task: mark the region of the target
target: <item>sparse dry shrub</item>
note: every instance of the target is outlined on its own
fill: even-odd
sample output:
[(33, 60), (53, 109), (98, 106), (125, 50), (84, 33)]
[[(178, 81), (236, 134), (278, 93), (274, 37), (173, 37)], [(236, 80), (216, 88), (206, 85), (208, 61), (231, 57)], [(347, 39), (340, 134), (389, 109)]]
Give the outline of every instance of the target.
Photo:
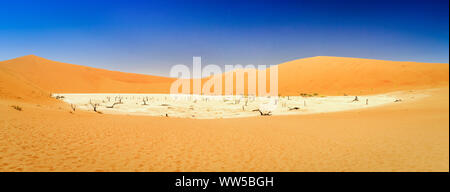
[(15, 105), (10, 106), (16, 110), (21, 111), (22, 111), (22, 108), (21, 107), (16, 105)]
[(60, 95), (56, 96), (56, 99), (64, 99), (66, 97), (62, 96), (58, 96)]

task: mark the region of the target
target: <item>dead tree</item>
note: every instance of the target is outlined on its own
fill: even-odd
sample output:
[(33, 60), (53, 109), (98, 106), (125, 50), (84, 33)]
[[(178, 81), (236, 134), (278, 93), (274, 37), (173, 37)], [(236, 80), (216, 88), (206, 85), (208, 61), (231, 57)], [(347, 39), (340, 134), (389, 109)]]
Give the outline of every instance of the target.
[(97, 112), (98, 112), (97, 109), (97, 107), (100, 105), (97, 103), (92, 103), (92, 101), (90, 101), (90, 105), (92, 106), (94, 111)]
[(258, 112), (259, 112), (261, 116), (271, 116), (271, 111), (266, 111), (264, 112), (259, 109), (258, 108)]
[(121, 103), (116, 102), (114, 103), (110, 106), (106, 106), (106, 108), (114, 108), (115, 104), (116, 105)]
[(355, 102), (359, 101), (358, 96), (355, 96), (354, 100), (351, 102)]
[(74, 112), (76, 110), (76, 106), (73, 104), (71, 104), (71, 107)]
[(368, 105), (368, 99), (366, 99), (366, 105)]
[(299, 110), (301, 108), (297, 107), (293, 107), (288, 109), (291, 111), (292, 110)]
[(141, 100), (143, 101), (143, 105), (149, 105), (147, 104), (145, 99)]
[(122, 98), (124, 97), (116, 96), (114, 100), (116, 101), (119, 100), (118, 104), (119, 103), (120, 104), (124, 104), (122, 102)]

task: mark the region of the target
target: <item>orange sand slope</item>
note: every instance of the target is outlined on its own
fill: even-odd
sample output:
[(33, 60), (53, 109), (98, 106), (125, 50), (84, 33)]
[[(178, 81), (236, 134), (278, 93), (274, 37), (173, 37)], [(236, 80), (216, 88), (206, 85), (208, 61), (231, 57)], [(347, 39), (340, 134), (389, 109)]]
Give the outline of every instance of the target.
[[(26, 57), (0, 62), (0, 171), (444, 171), (449, 172), (449, 123), (448, 64), (434, 64), (403, 62), (396, 62), (330, 57), (315, 57), (280, 64), (280, 94), (318, 93), (323, 94), (353, 94), (383, 92), (394, 90), (415, 90), (432, 96), (423, 99), (403, 102), (369, 109), (312, 115), (203, 120), (102, 114), (77, 110), (73, 112), (67, 104), (48, 96), (53, 92), (118, 92), (145, 92), (149, 93), (166, 92), (174, 79), (110, 71), (56, 62), (33, 56)], [(416, 89), (439, 87), (428, 91)], [(21, 110), (13, 109), (13, 105), (19, 106)]]
[(30, 102), (37, 102), (43, 100), (48, 100), (49, 94), (44, 90), (38, 87), (33, 83), (30, 82), (26, 79), (8, 70), (0, 68), (0, 99), (12, 99), (17, 100), (17, 99)]
[[(292, 116), (255, 117), (249, 118), (205, 120), (98, 114), (93, 112), (76, 111), (72, 113), (67, 105), (52, 108), (45, 105), (25, 104), (14, 101), (0, 101), (0, 171), (440, 171), (449, 172), (449, 117), (448, 88), (432, 90), (430, 97), (414, 102), (402, 102), (392, 105), (362, 110), (312, 115)], [(22, 111), (14, 110), (10, 105), (21, 105)]]
[(50, 93), (60, 92), (87, 93), (99, 93), (103, 92), (112, 93), (134, 93), (157, 92), (168, 93), (170, 84), (174, 79), (163, 77), (137, 74), (120, 72), (94, 68), (58, 62), (49, 60), (34, 55), (30, 55), (10, 60), (0, 62), (0, 71), (4, 70), (8, 70), (12, 73), (25, 79), (37, 86)]
[(321, 56), (285, 62), (279, 65), (279, 92), (285, 95), (298, 95), (301, 93), (316, 93), (328, 95), (340, 95), (347, 94), (356, 95), (382, 93), (399, 90), (405, 90), (423, 88), (428, 88), (445, 85), (448, 85), (449, 75), (449, 64), (443, 64), (385, 61), (379, 60)]
[[(356, 95), (382, 93), (390, 91), (439, 87), (448, 85), (449, 75), (449, 64), (420, 63), (412, 62), (401, 62), (335, 57), (312, 57), (279, 64), (279, 94), (284, 95), (298, 95), (302, 93), (317, 93), (325, 95), (340, 95), (347, 94)], [(26, 82), (24, 86), (33, 86), (49, 93), (168, 93), (174, 78), (170, 78), (113, 71), (63, 63), (49, 60), (31, 55), (0, 62), (0, 71), (3, 73), (7, 72)], [(2, 81), (0, 85), (6, 86), (8, 82)]]

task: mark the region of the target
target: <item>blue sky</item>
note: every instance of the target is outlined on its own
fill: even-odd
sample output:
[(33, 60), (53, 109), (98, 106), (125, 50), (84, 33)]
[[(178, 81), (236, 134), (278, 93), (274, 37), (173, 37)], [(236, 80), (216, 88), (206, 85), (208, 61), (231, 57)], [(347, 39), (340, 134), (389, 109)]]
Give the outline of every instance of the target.
[(449, 0), (399, 1), (368, 0), (352, 1), (347, 0), (285, 1), (182, 1), (168, 0), (164, 1), (78, 0), (37, 0), (0, 0), (0, 61), (31, 54), (54, 60), (114, 70), (159, 75), (168, 75), (171, 66), (177, 64), (192, 65), (192, 56), (203, 56), (203, 64), (256, 64), (276, 64), (295, 59), (314, 56), (338, 56), (403, 61), (434, 62), (449, 63)]

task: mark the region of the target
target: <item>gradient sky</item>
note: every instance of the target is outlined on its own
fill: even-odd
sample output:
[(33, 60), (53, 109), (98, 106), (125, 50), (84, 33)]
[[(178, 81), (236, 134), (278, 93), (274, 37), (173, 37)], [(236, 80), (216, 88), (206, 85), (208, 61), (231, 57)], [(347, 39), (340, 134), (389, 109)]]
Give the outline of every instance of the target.
[(54, 60), (76, 64), (121, 71), (160, 75), (168, 75), (171, 66), (177, 64), (192, 65), (192, 56), (202, 56), (204, 64), (256, 64), (276, 64), (300, 58), (315, 56), (339, 56), (388, 60), (449, 63), (449, 0), (399, 1), (366, 0), (354, 1), (339, 0), (329, 1), (320, 0), (310, 1), (188, 1), (160, 0), (156, 1), (82, 0), (13, 0), (0, 0), (0, 61), (31, 54)]

